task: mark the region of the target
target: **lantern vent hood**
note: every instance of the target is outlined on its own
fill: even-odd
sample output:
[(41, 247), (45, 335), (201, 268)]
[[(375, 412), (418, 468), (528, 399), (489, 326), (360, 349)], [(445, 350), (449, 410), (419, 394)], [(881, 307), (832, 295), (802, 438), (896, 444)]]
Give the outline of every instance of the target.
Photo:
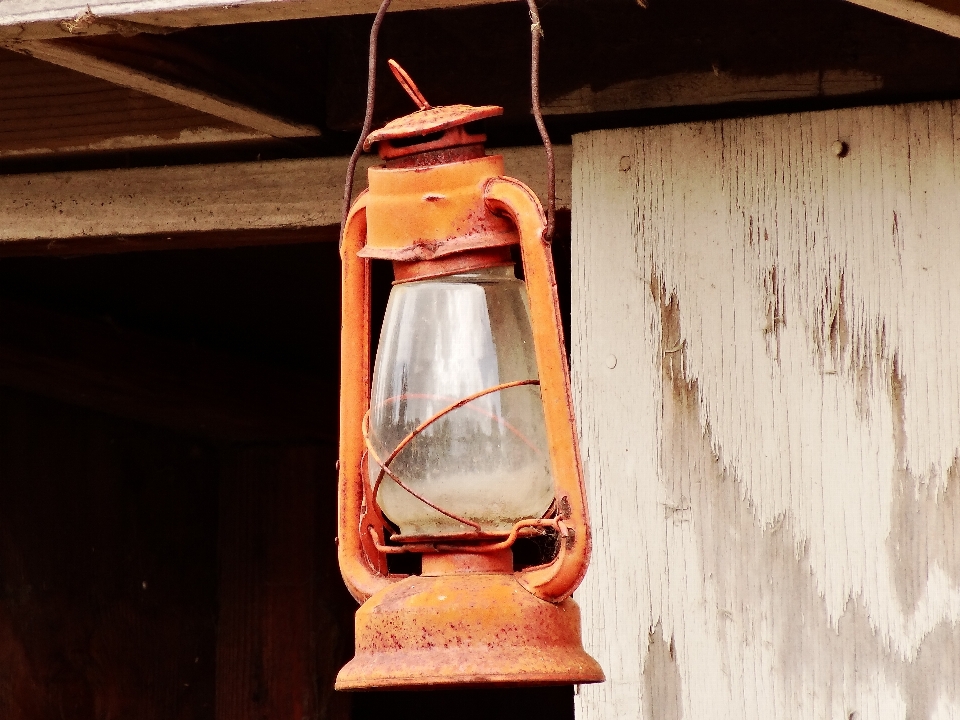
[[(499, 106), (473, 106), (461, 104), (433, 107), (428, 103), (407, 73), (392, 59), (387, 62), (398, 81), (419, 108), (416, 112), (391, 121), (382, 128), (370, 133), (364, 141), (363, 149), (368, 151), (376, 144), (379, 155), (391, 165), (389, 161), (451, 148), (478, 147), (472, 156), (483, 155), (482, 145), (486, 140), (485, 134), (472, 132), (468, 125), (492, 117), (502, 115), (504, 109)], [(448, 161), (454, 158), (443, 155), (438, 161)], [(435, 164), (428, 161), (421, 164)]]

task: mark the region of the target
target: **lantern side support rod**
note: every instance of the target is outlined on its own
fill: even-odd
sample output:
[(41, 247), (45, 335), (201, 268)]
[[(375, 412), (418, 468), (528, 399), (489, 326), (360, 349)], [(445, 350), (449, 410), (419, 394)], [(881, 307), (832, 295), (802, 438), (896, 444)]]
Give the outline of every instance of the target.
[(483, 190), (488, 209), (511, 218), (519, 230), (522, 259), (526, 278), (546, 429), (550, 442), (551, 462), (565, 528), (560, 528), (564, 541), (554, 562), (523, 571), (519, 576), (520, 583), (539, 598), (557, 603), (570, 596), (583, 578), (590, 553), (591, 535), (570, 387), (569, 372), (564, 350), (554, 267), (549, 246), (545, 241), (546, 217), (535, 194), (520, 181), (506, 177), (488, 179)]
[[(364, 503), (364, 444), (359, 432), (365, 408), (369, 407), (370, 357), (370, 263), (357, 255), (366, 243), (366, 193), (362, 193), (348, 217), (341, 247), (342, 273), (341, 287), (343, 314), (340, 350), (341, 361), (340, 438), (338, 484), (338, 558), (345, 583), (355, 599), (361, 603), (395, 581), (389, 575), (385, 556), (377, 552), (366, 533), (357, 531), (371, 522), (382, 525), (375, 507)], [(343, 432), (343, 428), (354, 428), (354, 433)]]

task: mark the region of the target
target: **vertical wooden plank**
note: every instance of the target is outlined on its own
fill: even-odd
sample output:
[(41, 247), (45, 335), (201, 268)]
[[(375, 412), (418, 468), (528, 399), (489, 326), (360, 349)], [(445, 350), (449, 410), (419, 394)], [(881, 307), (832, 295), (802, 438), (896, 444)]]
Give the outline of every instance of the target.
[[(289, 719), (293, 720), (347, 718), (348, 699), (332, 693), (333, 678), (349, 649), (349, 621), (339, 576), (335, 574), (332, 520), (335, 503), (332, 456), (315, 446), (251, 446), (232, 450), (221, 483), (219, 546), (220, 569), (216, 712), (217, 720)], [(324, 467), (328, 468), (327, 494), (318, 502)], [(326, 531), (323, 538), (317, 536), (320, 528)]]
[(609, 674), (607, 685), (580, 689), (577, 709), (582, 718), (956, 718), (960, 713), (960, 293), (957, 103), (927, 103), (593, 133), (575, 138), (573, 175), (573, 375), (596, 530), (595, 558), (578, 597), (584, 610), (586, 642)]

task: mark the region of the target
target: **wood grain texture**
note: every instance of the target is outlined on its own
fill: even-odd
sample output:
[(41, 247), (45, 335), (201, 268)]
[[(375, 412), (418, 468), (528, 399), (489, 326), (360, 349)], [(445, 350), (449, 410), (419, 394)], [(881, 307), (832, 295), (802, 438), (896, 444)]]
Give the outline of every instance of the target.
[(107, 150), (137, 147), (195, 145), (213, 142), (263, 140), (267, 135), (183, 106), (0, 48), (0, 157), (52, 154), (85, 150)]
[(55, 41), (34, 41), (30, 42), (10, 41), (3, 44), (6, 49), (103, 80), (117, 86), (132, 89), (272, 137), (291, 138), (320, 135), (316, 127), (291, 122), (227, 97), (223, 97), (173, 78), (164, 76), (141, 66), (141, 63), (131, 64), (131, 58), (125, 58), (126, 62), (118, 62), (109, 56), (105, 57), (94, 47)]
[(142, 720), (213, 720), (217, 598), (216, 577), (217, 451), (213, 446), (170, 433), (3, 388), (0, 392), (0, 714), (6, 720), (138, 718)]
[[(299, 160), (0, 176), (0, 255), (45, 254), (62, 255), (128, 251), (156, 245), (168, 236), (185, 235), (167, 247), (190, 247), (194, 235), (206, 247), (214, 233), (224, 244), (247, 244), (242, 231), (325, 229), (338, 225), (347, 158), (336, 157)], [(546, 198), (546, 168), (542, 147), (524, 147), (490, 151), (504, 154), (507, 172), (528, 183), (541, 198)], [(558, 206), (568, 206), (570, 201), (570, 146), (556, 147)], [(375, 160), (365, 155), (356, 175), (355, 194), (366, 186), (366, 170)], [(338, 236), (325, 231), (299, 237), (301, 241), (334, 239)], [(298, 239), (288, 234), (275, 239), (280, 242)], [(137, 242), (146, 235), (156, 241)]]
[(594, 133), (575, 137), (573, 225), (573, 349), (574, 383), (594, 520), (595, 556), (578, 598), (584, 612), (586, 645), (607, 671), (608, 683), (579, 690), (580, 718), (754, 718), (955, 720), (960, 714), (960, 281), (960, 102), (865, 108)]
[(714, 72), (673, 73), (651, 78), (639, 78), (618, 82), (605, 87), (584, 86), (546, 102), (542, 108), (544, 115), (559, 115), (719, 104), (852, 95), (877, 91), (884, 86), (884, 78), (880, 75), (855, 69), (814, 71), (787, 74), (743, 75), (718, 70)]
[(333, 447), (255, 446), (230, 450), (226, 457), (220, 488), (219, 551), (219, 619), (217, 633), (216, 720), (258, 720), (262, 718), (348, 720), (350, 697), (333, 691), (334, 675), (350, 656), (353, 603), (340, 579), (334, 550), (335, 454)]
[[(676, 0), (649, 3), (646, 9), (633, 2), (585, 2), (566, 0), (544, 4), (541, 14), (545, 34), (542, 46), (541, 99), (544, 112), (552, 116), (551, 131), (558, 133), (775, 112), (762, 104), (779, 103), (779, 110), (817, 109), (844, 104), (880, 104), (912, 99), (960, 97), (960, 66), (952, 61), (958, 50), (957, 40), (847, 2), (811, 0), (772, 3), (767, 0)], [(489, 126), (493, 137), (507, 126), (532, 129), (529, 111), (529, 28), (522, 2), (441, 12), (391, 14), (379, 39), (382, 56), (400, 58), (427, 98), (435, 104), (462, 102), (503, 105), (504, 117)], [(327, 128), (357, 130), (363, 120), (369, 18), (330, 18), (330, 56), (326, 90)], [(409, 111), (410, 102), (385, 67), (379, 77), (376, 118), (385, 121)], [(756, 103), (756, 107), (716, 107), (736, 103)], [(429, 36), (430, 43), (414, 41)]]
[[(187, 28), (212, 25), (259, 22), (343, 15), (370, 14), (377, 12), (379, 0), (239, 0), (226, 5), (220, 0), (108, 0), (104, 2), (83, 3), (72, 0), (4, 0), (0, 10), (0, 38), (27, 40), (99, 34), (149, 32), (163, 33), (175, 28)], [(454, 7), (501, 2), (506, 0), (399, 0), (391, 10), (396, 11)]]

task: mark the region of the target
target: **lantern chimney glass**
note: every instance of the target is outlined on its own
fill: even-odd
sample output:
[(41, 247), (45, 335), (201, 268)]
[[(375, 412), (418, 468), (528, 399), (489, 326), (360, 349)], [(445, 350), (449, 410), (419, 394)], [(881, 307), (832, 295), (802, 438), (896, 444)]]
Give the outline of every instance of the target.
[[(526, 289), (510, 265), (493, 267), (437, 278), (396, 284), (391, 291), (380, 339), (374, 371), (370, 415), (370, 440), (381, 461), (389, 457), (400, 442), (421, 424), (458, 401), (501, 384), (538, 378)], [(521, 519), (542, 517), (550, 507), (554, 494), (539, 385), (526, 384), (483, 395), (429, 423), (388, 465), (402, 483), (437, 507), (478, 524), (484, 533), (507, 533)], [(400, 537), (441, 537), (473, 532), (471, 527), (433, 509), (384, 474), (376, 497), (383, 514), (400, 529)], [(371, 482), (375, 482), (381, 467), (372, 459), (367, 459)]]

